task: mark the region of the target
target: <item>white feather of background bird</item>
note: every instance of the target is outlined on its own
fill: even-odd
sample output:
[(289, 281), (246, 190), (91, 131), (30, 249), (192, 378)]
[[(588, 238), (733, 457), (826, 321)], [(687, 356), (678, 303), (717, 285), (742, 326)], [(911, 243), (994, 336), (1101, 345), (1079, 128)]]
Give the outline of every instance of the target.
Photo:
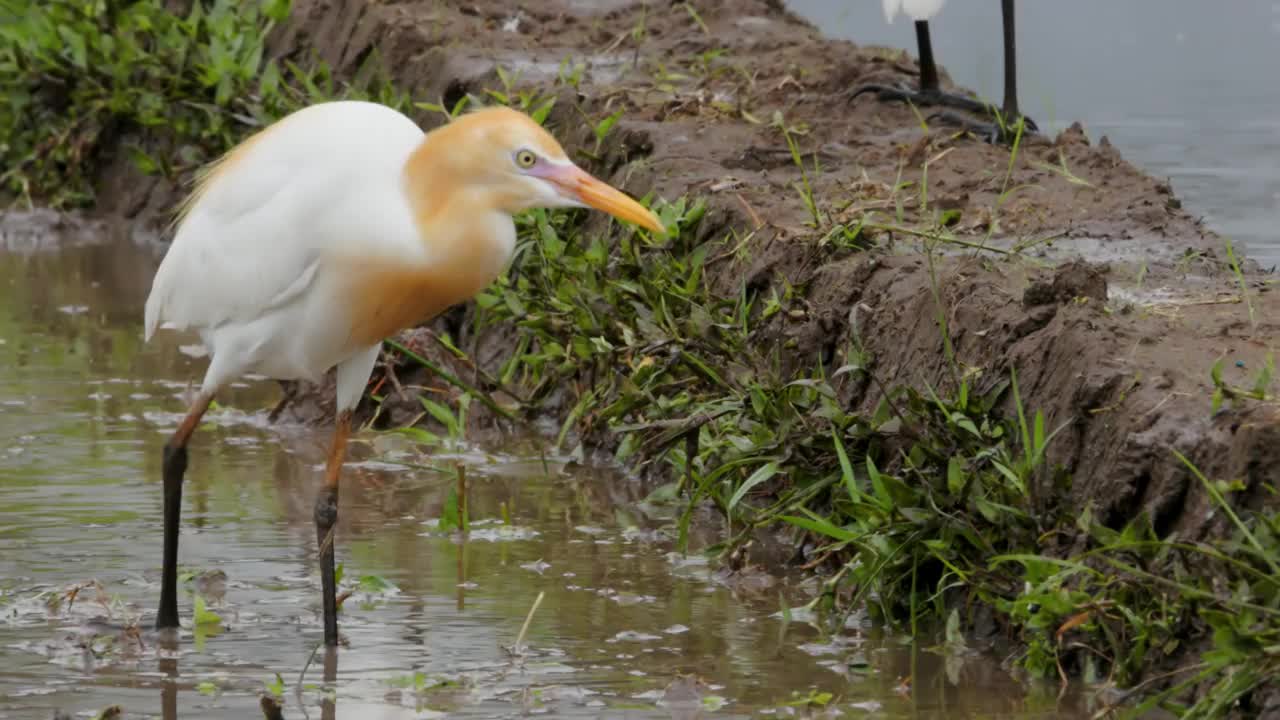
[(914, 21), (927, 20), (931, 19), (945, 5), (945, 0), (883, 0), (882, 6), (887, 22), (892, 23), (900, 11), (904, 13)]

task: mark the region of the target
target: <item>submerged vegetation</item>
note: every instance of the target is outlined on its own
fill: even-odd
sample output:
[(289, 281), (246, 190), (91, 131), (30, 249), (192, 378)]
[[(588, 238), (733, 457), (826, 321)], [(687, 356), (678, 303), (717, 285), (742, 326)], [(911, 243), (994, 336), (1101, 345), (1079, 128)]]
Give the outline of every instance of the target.
[[(783, 532), (796, 544), (798, 563), (822, 573), (822, 591), (810, 606), (833, 632), (848, 614), (867, 607), (875, 619), (918, 635), (949, 622), (1002, 629), (1014, 644), (1017, 664), (1036, 678), (1071, 678), (1135, 688), (1135, 698), (1195, 717), (1214, 717), (1280, 675), (1280, 520), (1275, 512), (1237, 514), (1228, 498), (1242, 486), (1232, 478), (1209, 478), (1180, 456), (1232, 530), (1227, 536), (1195, 540), (1157, 534), (1146, 515), (1117, 530), (1066, 502), (1071, 476), (1047, 460), (1057, 429), (1023, 403), (1015, 373), (980, 394), (971, 372), (950, 353), (950, 311), (933, 277), (938, 331), (947, 350), (953, 389), (887, 385), (857, 336), (827, 357), (795, 358), (772, 330), (778, 319), (806, 312), (797, 288), (738, 287), (721, 293), (708, 278), (714, 265), (746, 258), (751, 238), (703, 231), (706, 200), (686, 197), (654, 205), (670, 235), (656, 238), (630, 228), (601, 228), (580, 211), (533, 211), (518, 218), (519, 239), (512, 269), (474, 302), (467, 335), (508, 332), (511, 351), (479, 368), (489, 388), (518, 388), (519, 408), (505, 407), (457, 377), (446, 378), (464, 390), (457, 408), (424, 398), (425, 413), (456, 440), (480, 405), (500, 415), (562, 413), (558, 445), (573, 440), (580, 459), (590, 447), (611, 448), (617, 460), (672, 481), (652, 494), (652, 502), (679, 503), (678, 542), (683, 550), (695, 508), (710, 504), (726, 519), (726, 536), (710, 551), (734, 566), (759, 532)], [(123, 141), (139, 169), (176, 178), (218, 155), (243, 135), (304, 104), (341, 95), (371, 97), (406, 110), (411, 104), (372, 63), (356, 75), (373, 79), (360, 88), (339, 87), (322, 62), (303, 67), (264, 58), (267, 33), (288, 14), (288, 2), (194, 4), (186, 18), (170, 14), (161, 0), (126, 3), (59, 0), (0, 11), (0, 73), (8, 101), (0, 108), (4, 190), (26, 202), (68, 207), (92, 203), (95, 167)], [(789, 124), (775, 121), (801, 176), (796, 191), (812, 220), (817, 253), (874, 262), (876, 242), (865, 234), (884, 219), (871, 213), (835, 224), (812, 188)], [(551, 123), (553, 98), (515, 89), (512, 77), (500, 72), (501, 85), (445, 108), (415, 97), (418, 109), (454, 113), (480, 102), (507, 102)], [(580, 151), (585, 161), (600, 161), (623, 109), (592, 116), (594, 147)], [(945, 212), (923, 225), (898, 230), (944, 244), (953, 218)], [(1233, 399), (1270, 400), (1270, 373), (1252, 393), (1233, 391), (1214, 374), (1220, 392)], [(465, 493), (455, 494), (446, 526), (466, 527)], [(1193, 664), (1173, 666), (1189, 643), (1201, 652)], [(850, 399), (878, 397), (874, 410), (862, 413)], [(427, 361), (400, 345), (388, 345), (410, 363)], [(577, 86), (576, 72), (561, 72), (561, 83)], [(919, 205), (929, 207), (926, 183), (919, 184)], [(467, 353), (441, 337), (456, 356)], [(692, 4), (685, 9), (706, 29)]]

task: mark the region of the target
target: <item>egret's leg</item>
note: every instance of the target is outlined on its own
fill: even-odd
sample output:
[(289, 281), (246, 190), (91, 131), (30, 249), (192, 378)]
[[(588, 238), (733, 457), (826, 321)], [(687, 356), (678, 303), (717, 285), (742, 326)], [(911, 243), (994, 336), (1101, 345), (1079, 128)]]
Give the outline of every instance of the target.
[[(969, 118), (946, 110), (933, 114), (928, 120), (941, 120), (964, 128), (992, 142), (1010, 142), (1014, 134), (1007, 131), (1019, 115), (1016, 93), (1015, 26), (1013, 0), (1002, 0), (1005, 66), (1004, 104), (1001, 111), (1006, 127), (1002, 129), (994, 106), (981, 100), (941, 91), (927, 21), (917, 21), (916, 26), (920, 68), (919, 89), (914, 91), (904, 87), (895, 87), (878, 84), (867, 84), (854, 89), (850, 94), (850, 101), (863, 93), (875, 93), (878, 100), (908, 102), (920, 107), (936, 107), (947, 108), (983, 117), (986, 121)], [(1031, 118), (1025, 118), (1025, 131), (1038, 133), (1038, 128)]]
[[(337, 677), (338, 661), (336, 647), (326, 647), (323, 668), (323, 681), (331, 688)], [(321, 720), (336, 720), (336, 694), (326, 692), (322, 701)]]
[(1002, 110), (998, 117), (990, 108), (976, 114), (987, 116), (991, 120), (982, 120), (946, 110), (931, 115), (928, 120), (938, 120), (961, 128), (993, 144), (1011, 144), (1017, 136), (1016, 130), (1017, 120), (1020, 116), (1024, 122), (1023, 135), (1040, 132), (1032, 118), (1020, 114), (1017, 97), (1015, 27), (1014, 0), (1002, 0), (1004, 56), (1004, 98)]
[(875, 93), (877, 98), (882, 101), (892, 101), (909, 102), (919, 107), (934, 106), (947, 107), (983, 115), (990, 115), (992, 108), (987, 103), (961, 95), (943, 92), (937, 89), (930, 91), (913, 91), (904, 87), (895, 87), (877, 84), (868, 84), (856, 88), (850, 95), (850, 100), (864, 93)]
[[(1002, 112), (1006, 118), (1017, 118), (1020, 114), (1017, 98), (1015, 10), (1013, 0), (1002, 0), (1003, 49), (1004, 57), (1004, 96)], [(1029, 128), (1036, 129), (1034, 122), (1027, 118), (1026, 123)]]
[(938, 72), (932, 48), (928, 21), (915, 21), (920, 69), (918, 90), (914, 91), (904, 87), (895, 87), (877, 84), (867, 84), (854, 89), (849, 96), (851, 100), (864, 93), (874, 92), (879, 100), (909, 102), (919, 106), (945, 106), (969, 112), (987, 113), (986, 104), (974, 99), (941, 91)]
[(914, 23), (917, 37), (918, 53), (920, 68), (919, 86), (922, 93), (938, 93), (940, 89), (937, 69), (932, 48), (928, 21), (922, 20)]
[(179, 675), (178, 668), (178, 661), (176, 656), (177, 642), (176, 635), (166, 638), (162, 636), (157, 645), (157, 649), (167, 651), (163, 653), (157, 652), (160, 657), (158, 665), (160, 671), (165, 676), (162, 686), (161, 708), (163, 720), (178, 720), (177, 700)]
[(202, 393), (194, 400), (188, 413), (164, 447), (162, 468), (164, 497), (163, 504), (164, 535), (161, 597), (155, 628), (160, 629), (179, 627), (176, 596), (178, 543), (183, 479), (187, 464), (187, 442), (207, 410), (213, 398), (212, 393)]
[(318, 493), (314, 512), (319, 550), (319, 560), (322, 583), (325, 645), (333, 648), (338, 642), (336, 607), (336, 593), (334, 547), (334, 539), (338, 510), (338, 481), (345, 457), (347, 441), (350, 433), (351, 410), (338, 413), (333, 441), (326, 467), (325, 483)]
[[(1016, 124), (1017, 118), (1022, 117), (1026, 131), (1039, 133), (1038, 126), (1031, 118), (1022, 114), (1019, 107), (1017, 92), (1016, 24), (1014, 4), (1014, 0), (1002, 0), (1002, 6), (1004, 53), (1004, 96), (1002, 113), (1006, 128)], [(1006, 132), (1001, 134), (1011, 141), (1010, 133)]]

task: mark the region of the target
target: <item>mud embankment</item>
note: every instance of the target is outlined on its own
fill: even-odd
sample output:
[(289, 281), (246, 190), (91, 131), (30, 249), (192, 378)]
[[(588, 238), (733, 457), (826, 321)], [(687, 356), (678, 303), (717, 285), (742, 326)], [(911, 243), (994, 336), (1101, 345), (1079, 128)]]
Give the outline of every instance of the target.
[[(730, 296), (744, 283), (763, 297), (795, 289), (785, 307), (755, 331), (758, 343), (782, 346), (784, 363), (812, 368), (855, 341), (869, 354), (884, 384), (955, 390), (959, 376), (945, 354), (941, 316), (962, 373), (977, 392), (990, 389), (1016, 371), (1025, 407), (1043, 410), (1050, 428), (1066, 425), (1050, 445), (1049, 458), (1074, 478), (1066, 500), (1116, 530), (1146, 512), (1159, 536), (1193, 540), (1223, 534), (1228, 523), (1173, 451), (1180, 451), (1209, 477), (1241, 481), (1232, 503), (1251, 510), (1277, 501), (1267, 488), (1280, 484), (1280, 424), (1274, 403), (1230, 403), (1212, 413), (1210, 368), (1223, 358), (1224, 382), (1249, 388), (1275, 342), (1280, 303), (1252, 262), (1238, 279), (1227, 265), (1223, 242), (1184, 210), (1170, 186), (1130, 166), (1105, 139), (1089, 139), (1078, 126), (1054, 138), (1027, 137), (1010, 165), (1010, 152), (938, 126), (925, 133), (911, 109), (864, 96), (850, 103), (842, 93), (872, 79), (910, 82), (914, 63), (900, 54), (828, 39), (769, 0), (699, 1), (696, 16), (677, 3), (547, 1), (515, 12), (506, 1), (383, 4), (365, 0), (296, 0), (294, 16), (273, 38), (273, 55), (292, 58), (314, 49), (342, 76), (351, 76), (375, 48), (399, 85), (416, 99), (451, 104), (463, 95), (501, 86), (496, 67), (519, 73), (518, 85), (550, 87), (566, 57), (587, 67), (576, 87), (563, 85), (549, 122), (571, 150), (594, 149), (591, 122), (619, 109), (623, 116), (595, 159), (582, 162), (635, 195), (703, 197), (709, 205), (698, 238), (725, 242), (728, 250), (705, 268), (708, 283)], [(165, 181), (140, 180), (122, 163), (103, 169), (103, 210), (139, 217), (167, 210), (177, 196)], [(465, 307), (436, 320), (482, 367), (506, 358), (513, 332), (468, 336)], [(913, 228), (942, 211), (958, 237), (994, 250), (943, 245), (930, 261), (917, 235), (884, 227)], [(878, 220), (862, 232), (880, 245), (872, 252), (841, 251), (820, 240), (842, 223), (855, 227), (871, 210)], [(875, 385), (846, 377), (832, 380), (847, 407), (871, 411), (881, 398)], [(322, 420), (325, 403), (304, 388), (283, 411), (297, 419)], [(1061, 555), (1084, 546), (1085, 534), (1047, 538), (1042, 552)], [(788, 125), (806, 161), (803, 178), (775, 121)], [(816, 229), (798, 184), (808, 181), (826, 224)], [(441, 115), (424, 110), (418, 119), (429, 128)], [(576, 400), (565, 393), (561, 412)]]

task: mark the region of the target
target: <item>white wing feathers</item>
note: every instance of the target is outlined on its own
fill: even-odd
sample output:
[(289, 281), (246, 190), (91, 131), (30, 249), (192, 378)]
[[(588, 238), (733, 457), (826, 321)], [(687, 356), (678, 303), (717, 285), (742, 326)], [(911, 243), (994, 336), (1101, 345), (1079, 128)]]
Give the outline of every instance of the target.
[[(314, 275), (320, 248), (297, 242), (299, 229), (293, 224), (299, 217), (299, 185), (287, 166), (259, 167), (249, 184), (238, 187), (226, 182), (213, 186), (184, 220), (155, 278), (146, 307), (145, 336), (149, 339), (161, 323), (180, 329), (211, 329), (232, 321), (245, 321), (258, 316), (303, 291)], [(249, 205), (246, 189), (258, 190), (256, 201)]]
[(280, 121), (216, 172), (182, 222), (154, 280), (145, 311), (145, 335), (148, 340), (159, 326), (208, 330), (230, 323), (246, 323), (295, 300), (313, 283), (326, 252), (342, 242), (376, 251), (378, 242), (401, 242), (401, 228), (388, 229), (388, 203), (404, 202), (397, 194), (399, 169), (423, 133), (410, 119), (385, 106), (354, 102), (337, 102), (312, 106)]

